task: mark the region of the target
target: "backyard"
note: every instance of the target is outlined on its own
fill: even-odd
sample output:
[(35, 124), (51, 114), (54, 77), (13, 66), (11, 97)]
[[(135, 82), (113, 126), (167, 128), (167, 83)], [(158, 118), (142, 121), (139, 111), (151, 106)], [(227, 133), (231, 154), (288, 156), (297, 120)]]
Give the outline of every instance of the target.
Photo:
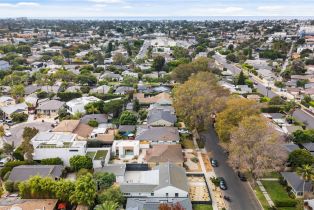
[(212, 205), (208, 204), (194, 204), (193, 206), (193, 210), (213, 210), (213, 209)]

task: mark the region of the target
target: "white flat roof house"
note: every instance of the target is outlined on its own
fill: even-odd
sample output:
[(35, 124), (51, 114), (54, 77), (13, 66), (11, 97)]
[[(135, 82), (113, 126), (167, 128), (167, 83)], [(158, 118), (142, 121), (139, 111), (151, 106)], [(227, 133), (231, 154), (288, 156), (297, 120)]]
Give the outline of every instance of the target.
[(133, 159), (134, 157), (139, 155), (140, 147), (140, 142), (136, 140), (117, 140), (113, 142), (112, 147), (112, 152), (113, 154), (118, 156), (121, 159)]
[(34, 160), (40, 160), (48, 158), (57, 158), (57, 157), (61, 158), (65, 166), (69, 166), (70, 164), (69, 162), (70, 158), (76, 155), (83, 155), (81, 156), (87, 155), (92, 158), (93, 162), (93, 167), (98, 168), (105, 164), (109, 163), (110, 155), (110, 148), (87, 148), (87, 141), (77, 141), (77, 134), (56, 132), (39, 132), (36, 136), (35, 135), (31, 141), (34, 148), (34, 152), (33, 157)]
[(66, 107), (68, 112), (72, 114), (78, 113), (85, 113), (85, 108), (84, 108), (87, 104), (99, 101), (101, 100), (93, 96), (89, 96), (87, 97), (83, 97), (74, 99), (66, 103)]

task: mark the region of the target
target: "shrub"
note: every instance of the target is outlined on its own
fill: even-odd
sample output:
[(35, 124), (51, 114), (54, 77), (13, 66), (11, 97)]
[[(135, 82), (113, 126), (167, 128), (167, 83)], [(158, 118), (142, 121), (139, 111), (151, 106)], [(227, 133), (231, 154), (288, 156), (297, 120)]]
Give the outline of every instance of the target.
[(59, 158), (58, 157), (56, 158), (52, 158), (42, 159), (41, 162), (42, 165), (63, 165), (63, 161)]
[(27, 121), (28, 117), (29, 116), (25, 113), (15, 113), (11, 114), (11, 117), (13, 122), (17, 122), (18, 123)]
[(76, 178), (80, 178), (79, 177), (87, 175), (89, 172), (90, 174), (90, 170), (83, 168), (79, 170), (76, 175)]
[(282, 110), (282, 106), (274, 105), (268, 105), (270, 106), (261, 108), (261, 111), (264, 113), (277, 113), (281, 111)]
[(70, 164), (71, 168), (75, 171), (78, 171), (83, 168), (87, 169), (91, 169), (93, 165), (92, 160), (90, 157), (86, 156), (83, 156), (77, 155), (70, 158)]
[(3, 179), (4, 181), (8, 180), (9, 177), (11, 173), (11, 171), (9, 171), (4, 175)]
[(192, 159), (191, 157), (191, 161), (195, 163), (198, 163), (199, 161), (197, 157), (193, 157)]
[(6, 181), (5, 184), (5, 189), (9, 192), (11, 193), (14, 192), (14, 182), (10, 181)]
[(297, 201), (295, 200), (291, 200), (293, 199), (289, 200), (288, 199), (286, 200), (275, 200), (274, 202), (276, 207), (295, 207), (297, 205)]
[(98, 127), (99, 123), (95, 120), (90, 120), (88, 123), (89, 126), (94, 127)]

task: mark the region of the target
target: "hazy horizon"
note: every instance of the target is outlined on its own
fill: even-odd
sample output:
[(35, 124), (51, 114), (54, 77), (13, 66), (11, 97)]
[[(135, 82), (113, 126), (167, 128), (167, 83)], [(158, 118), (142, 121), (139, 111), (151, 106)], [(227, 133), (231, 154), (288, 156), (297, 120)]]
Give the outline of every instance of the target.
[(121, 17), (126, 17), (130, 18), (137, 17), (189, 17), (227, 17), (225, 16), (234, 17), (279, 17), (296, 17), (313, 16), (314, 4), (313, 0), (275, 0), (263, 0), (259, 1), (255, 0), (221, 0), (217, 1), (211, 0), (0, 0), (0, 18), (26, 17), (35, 18), (83, 18), (112, 17), (116, 18)]

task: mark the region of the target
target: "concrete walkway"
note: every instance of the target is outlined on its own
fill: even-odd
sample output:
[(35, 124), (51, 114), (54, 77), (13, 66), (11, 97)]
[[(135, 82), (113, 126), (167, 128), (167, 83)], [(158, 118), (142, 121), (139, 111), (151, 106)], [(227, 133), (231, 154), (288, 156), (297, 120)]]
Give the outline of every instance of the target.
[(277, 181), (280, 179), (276, 178), (261, 178), (258, 180), (271, 181)]
[(257, 183), (259, 187), (267, 201), (270, 207), (273, 206), (274, 206), (274, 202), (272, 201), (268, 193), (262, 184), (260, 180), (257, 180)]

